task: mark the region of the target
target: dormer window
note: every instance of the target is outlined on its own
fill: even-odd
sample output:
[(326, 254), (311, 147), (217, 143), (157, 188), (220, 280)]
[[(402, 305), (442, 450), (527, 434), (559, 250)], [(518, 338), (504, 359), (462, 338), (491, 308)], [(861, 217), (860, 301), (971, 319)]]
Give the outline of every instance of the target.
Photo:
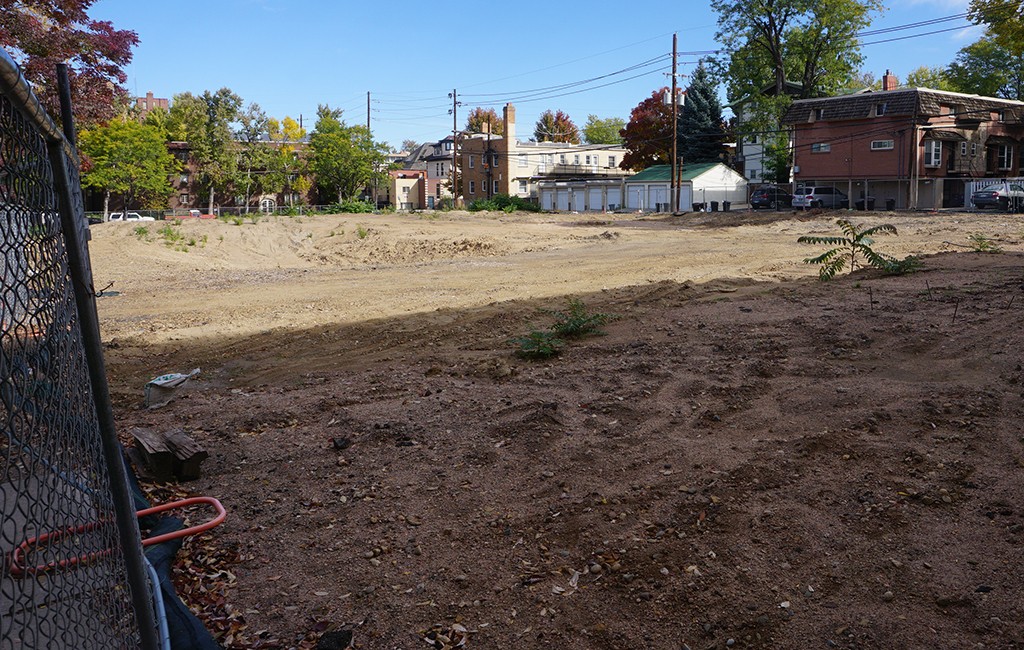
[(887, 103), (883, 102), (875, 105), (875, 116), (884, 116), (887, 112)]
[(823, 120), (825, 117), (825, 108), (814, 109), (814, 120)]
[(996, 121), (1001, 122), (1005, 122), (1006, 120), (1006, 111), (1004, 110), (1000, 110), (996, 112)]

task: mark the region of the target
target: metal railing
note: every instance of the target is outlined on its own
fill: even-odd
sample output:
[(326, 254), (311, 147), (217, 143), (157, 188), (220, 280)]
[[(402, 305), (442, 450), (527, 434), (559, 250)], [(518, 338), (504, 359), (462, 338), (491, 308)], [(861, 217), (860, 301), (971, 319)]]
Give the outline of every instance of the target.
[(87, 234), (75, 153), (66, 138), (41, 107), (10, 56), (0, 50), (0, 262), (3, 266), (0, 294), (0, 546), (0, 649), (160, 647), (153, 599), (142, 554), (140, 537), (116, 434), (103, 365), (86, 239)]

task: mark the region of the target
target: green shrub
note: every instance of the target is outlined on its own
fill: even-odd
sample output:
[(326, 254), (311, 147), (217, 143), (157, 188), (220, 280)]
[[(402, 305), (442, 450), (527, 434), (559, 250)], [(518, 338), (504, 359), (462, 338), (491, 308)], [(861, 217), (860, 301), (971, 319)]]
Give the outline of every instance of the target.
[(149, 228), (146, 226), (136, 226), (133, 232), (136, 237), (141, 240), (147, 240), (149, 235)]
[(548, 314), (554, 316), (555, 321), (550, 329), (557, 335), (571, 339), (581, 338), (589, 335), (604, 334), (599, 328), (609, 322), (613, 317), (607, 314), (598, 313), (594, 314), (588, 313), (587, 308), (581, 300), (574, 298), (568, 300), (566, 311), (544, 310)]
[(367, 229), (360, 225), (356, 228), (356, 234), (359, 239), (364, 239), (368, 236), (369, 232)]
[(833, 247), (818, 256), (805, 259), (804, 263), (822, 265), (818, 275), (821, 280), (831, 279), (848, 265), (852, 273), (857, 267), (859, 258), (863, 257), (865, 264), (894, 274), (908, 273), (920, 266), (919, 259), (910, 257), (900, 260), (877, 252), (871, 246), (874, 242), (871, 236), (877, 234), (898, 234), (894, 225), (883, 224), (862, 230), (860, 225), (854, 225), (846, 219), (838, 219), (837, 223), (845, 236), (800, 236), (797, 241), (803, 243), (829, 245)]
[(330, 213), (372, 213), (376, 210), (372, 202), (350, 199), (339, 203), (335, 203), (330, 206)]
[(533, 330), (524, 336), (514, 338), (509, 341), (517, 346), (516, 355), (528, 359), (546, 359), (559, 354), (564, 343), (554, 332), (548, 331)]
[(979, 233), (974, 233), (969, 236), (970, 246), (974, 252), (991, 253), (999, 253), (1003, 252), (1001, 247), (996, 244), (989, 238)]
[(536, 204), (520, 197), (506, 194), (498, 194), (486, 199), (479, 199), (469, 204), (468, 210), (473, 212), (480, 211), (502, 211), (509, 213), (516, 211), (536, 212), (540, 212), (540, 207)]

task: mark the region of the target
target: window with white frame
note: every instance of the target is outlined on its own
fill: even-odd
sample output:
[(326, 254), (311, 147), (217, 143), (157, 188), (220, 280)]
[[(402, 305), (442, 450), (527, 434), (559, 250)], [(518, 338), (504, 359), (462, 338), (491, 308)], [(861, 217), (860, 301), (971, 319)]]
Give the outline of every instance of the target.
[(590, 165), (591, 163), (591, 157), (590, 155), (586, 155), (585, 158), (585, 163), (586, 165)]
[(579, 154), (575, 154), (574, 157), (574, 162), (573, 164), (578, 166), (580, 163), (580, 156)]
[(870, 149), (873, 151), (885, 151), (894, 149), (894, 140), (873, 140), (870, 145)]
[(830, 143), (813, 143), (811, 146), (811, 153), (827, 153), (831, 151)]
[(496, 154), (492, 154), (492, 166), (496, 167), (499, 163), (498, 162), (498, 155)]
[(887, 112), (887, 103), (882, 102), (875, 105), (875, 116), (884, 116)]
[(819, 108), (814, 110), (814, 120), (820, 120), (824, 119), (825, 115), (825, 108)]
[(758, 173), (756, 169), (752, 169), (750, 170), (749, 171), (749, 179), (754, 180), (758, 179)]
[(999, 170), (1008, 170), (1012, 168), (1013, 160), (1013, 146), (1008, 144), (1000, 144), (997, 148), (997, 165)]
[(492, 192), (495, 194), (499, 193), (499, 183), (496, 179), (493, 183)]
[(527, 182), (524, 180), (520, 180), (518, 185), (520, 194), (526, 194), (527, 190)]
[(181, 193), (179, 197), (179, 203), (184, 205), (189, 203), (189, 194), (185, 193)]
[(960, 153), (961, 157), (965, 157), (967, 154), (968, 149), (967, 144), (965, 141), (960, 143)]
[(608, 165), (606, 165), (610, 168), (614, 168), (616, 165), (616, 157), (614, 156), (609, 156), (608, 159)]
[(469, 154), (468, 159), (468, 166), (470, 169), (474, 168), (474, 156)]
[(518, 154), (518, 167), (523, 168), (527, 168), (528, 164), (527, 154)]
[(942, 156), (942, 142), (938, 140), (925, 140), (924, 145), (924, 165), (927, 167), (937, 167), (941, 166)]
[(472, 181), (469, 181), (469, 193), (471, 194), (475, 194), (475, 181), (470, 180)]
[(179, 180), (181, 184), (187, 184), (189, 181), (189, 174), (187, 173), (184, 173), (180, 174)]
[(408, 195), (410, 190), (409, 186), (403, 186), (402, 188), (403, 194)]

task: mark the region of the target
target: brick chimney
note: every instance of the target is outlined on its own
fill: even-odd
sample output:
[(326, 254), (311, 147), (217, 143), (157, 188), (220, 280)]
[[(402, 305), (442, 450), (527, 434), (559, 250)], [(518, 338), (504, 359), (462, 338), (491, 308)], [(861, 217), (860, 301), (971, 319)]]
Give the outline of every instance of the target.
[(515, 108), (511, 103), (507, 103), (503, 110), (503, 118), (504, 138), (508, 139), (511, 143), (515, 141)]
[(897, 77), (891, 73), (891, 71), (887, 69), (885, 73), (882, 78), (882, 91), (886, 91), (895, 90), (897, 87), (899, 82)]

